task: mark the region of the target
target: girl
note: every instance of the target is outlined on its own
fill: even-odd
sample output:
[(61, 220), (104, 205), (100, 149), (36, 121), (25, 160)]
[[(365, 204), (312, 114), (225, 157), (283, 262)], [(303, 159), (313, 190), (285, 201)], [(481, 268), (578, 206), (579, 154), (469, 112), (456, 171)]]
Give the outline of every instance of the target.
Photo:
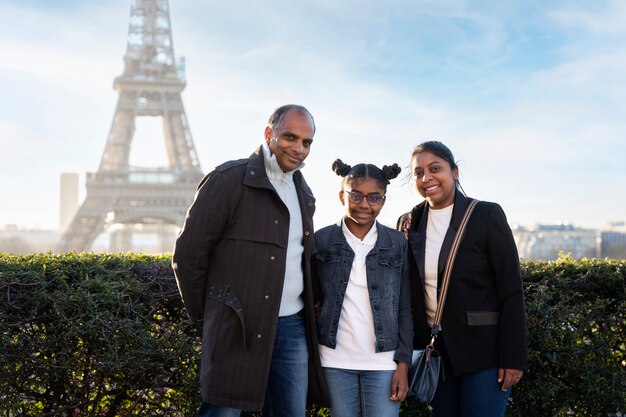
[[(459, 247), (451, 275), (441, 323), (441, 330), (434, 345), (443, 357), (444, 376), (440, 378), (432, 405), (435, 417), (475, 416), (486, 417), (504, 416), (511, 387), (519, 382), (527, 365), (527, 328), (522, 283), (517, 250), (503, 210), (495, 203), (479, 202), (471, 216)], [(450, 150), (442, 142), (430, 141), (418, 145), (412, 153), (411, 167), (416, 189), (426, 199), (398, 220), (398, 227), (408, 235), (411, 271), (410, 276), (416, 348), (423, 348), (429, 342), (433, 320), (438, 300), (438, 291), (446, 261), (456, 230), (470, 200), (464, 193), (459, 182), (459, 169)]]
[(385, 203), (387, 184), (400, 173), (398, 164), (381, 169), (371, 164), (360, 164), (352, 167), (337, 159), (332, 166), (334, 172), (343, 177), (339, 198), (345, 210), (341, 220), (316, 232), (315, 237), (317, 249), (316, 264), (322, 291), (322, 308), (317, 320), (321, 359), (331, 398), (331, 413), (333, 417), (353, 417), (366, 416), (387, 417), (398, 416), (400, 404), (408, 393), (408, 369), (411, 359), (413, 338), (407, 263), (407, 243), (403, 234), (380, 224), (375, 220)]

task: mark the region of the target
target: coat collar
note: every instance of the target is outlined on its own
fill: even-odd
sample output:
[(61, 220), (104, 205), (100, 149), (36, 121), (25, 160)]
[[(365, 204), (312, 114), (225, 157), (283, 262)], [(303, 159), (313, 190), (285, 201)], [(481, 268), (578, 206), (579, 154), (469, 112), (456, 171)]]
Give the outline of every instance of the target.
[[(274, 189), (270, 182), (266, 171), (263, 148), (261, 144), (250, 156), (246, 165), (246, 170), (244, 180), (244, 184), (248, 186), (260, 188)], [(305, 182), (300, 169), (296, 169), (293, 173), (293, 178), (294, 182), (297, 186), (302, 188), (309, 200), (315, 201), (313, 195), (308, 186)]]
[[(277, 199), (283, 204), (275, 189), (272, 185), (266, 172), (262, 147), (260, 145), (250, 156), (246, 165), (246, 170), (243, 181), (244, 185), (256, 188), (262, 188), (267, 189), (274, 193)], [(293, 179), (296, 189), (302, 215), (305, 232), (312, 233), (313, 228), (312, 219), (312, 215), (315, 209), (315, 198), (299, 169), (293, 171)], [(310, 215), (306, 213), (310, 211)]]
[(258, 188), (265, 188), (273, 190), (274, 189), (270, 182), (265, 169), (264, 157), (261, 145), (250, 156), (247, 163), (244, 181), (245, 185)]

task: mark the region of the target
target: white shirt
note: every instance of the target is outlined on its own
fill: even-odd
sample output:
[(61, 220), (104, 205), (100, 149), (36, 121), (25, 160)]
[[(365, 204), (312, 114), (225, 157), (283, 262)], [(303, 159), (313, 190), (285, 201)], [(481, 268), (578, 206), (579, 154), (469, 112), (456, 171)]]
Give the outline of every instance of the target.
[(377, 238), (377, 228), (374, 224), (362, 241), (353, 235), (342, 220), (342, 230), (347, 241), (355, 254), (343, 302), (338, 325), (335, 350), (320, 344), (321, 363), (323, 367), (359, 370), (395, 370), (394, 351), (376, 353), (375, 348), (376, 340), (374, 330), (373, 318), (367, 282), (366, 269), (366, 257), (376, 244)]
[(449, 226), (451, 220), (454, 204), (442, 209), (435, 209), (429, 208), (426, 235), (425, 258), (425, 301), (427, 317), (427, 321), (429, 325), (433, 325), (437, 302), (438, 262), (439, 256), (444, 238)]

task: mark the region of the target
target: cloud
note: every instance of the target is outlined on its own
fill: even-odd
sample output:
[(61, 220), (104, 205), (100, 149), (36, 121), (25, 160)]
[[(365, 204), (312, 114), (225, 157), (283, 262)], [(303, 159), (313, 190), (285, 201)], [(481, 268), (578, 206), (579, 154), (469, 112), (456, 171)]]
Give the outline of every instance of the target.
[(589, 33), (599, 35), (605, 34), (614, 35), (621, 35), (626, 34), (626, 3), (620, 0), (605, 0), (588, 3), (588, 8), (584, 8), (584, 5), (577, 3), (572, 4), (568, 3), (566, 7), (562, 9), (554, 11), (551, 15), (556, 22), (564, 27), (579, 30), (583, 30)]
[[(624, 180), (624, 167), (615, 163), (626, 150), (623, 139), (626, 129), (622, 107), (625, 81), (624, 36), (613, 19), (607, 32), (594, 26), (604, 17), (624, 21), (623, 5), (607, 1), (597, 15), (565, 2), (548, 7), (538, 2), (507, 3), (450, 1), (357, 2), (353, 0), (294, 3), (274, 2), (170, 2), (176, 57), (185, 56), (188, 87), (182, 94), (196, 147), (205, 172), (227, 159), (244, 157), (260, 144), (267, 117), (274, 107), (291, 101), (306, 105), (315, 115), (319, 130), (304, 172), (318, 198), (317, 227), (336, 220), (342, 213), (336, 197), (340, 181), (329, 168), (337, 156), (351, 163), (372, 162), (380, 165), (397, 162), (404, 167), (415, 144), (428, 139), (443, 139), (464, 162), (460, 169), (469, 194), (503, 203), (512, 222), (553, 221), (559, 212), (578, 223), (596, 221), (577, 208), (587, 207), (590, 197), (580, 190), (596, 187), (606, 206), (619, 207), (625, 196), (610, 179)], [(26, 218), (54, 218), (32, 201), (54, 201), (57, 197), (57, 175), (63, 171), (84, 172), (97, 170), (113, 115), (118, 94), (111, 89), (113, 78), (122, 73), (130, 2), (124, 0), (90, 2), (0, 4), (0, 51), (6, 59), (0, 62), (0, 94), (11, 99), (0, 102), (0, 133), (9, 172), (0, 179), (1, 194), (15, 196), (16, 207), (0, 209), (0, 223), (22, 221), (22, 210), (17, 205), (35, 207)], [(380, 218), (389, 224), (421, 199), (398, 179), (389, 187), (390, 198)], [(45, 178), (29, 176), (16, 160), (29, 155)], [(592, 37), (576, 36), (574, 28), (581, 28)], [(153, 147), (162, 146), (160, 137)]]

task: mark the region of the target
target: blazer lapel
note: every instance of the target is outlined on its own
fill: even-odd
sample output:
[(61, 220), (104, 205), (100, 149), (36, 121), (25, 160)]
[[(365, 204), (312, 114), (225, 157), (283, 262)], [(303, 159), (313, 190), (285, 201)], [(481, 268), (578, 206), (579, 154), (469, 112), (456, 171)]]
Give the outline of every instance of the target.
[(428, 204), (424, 203), (422, 205), (418, 205), (414, 213), (417, 218), (416, 228), (408, 233), (408, 238), (418, 270), (420, 279), (424, 284), (425, 276), (425, 244), (426, 240), (425, 238), (428, 213)]
[(455, 235), (459, 227), (469, 201), (464, 195), (457, 190), (455, 196), (455, 200), (450, 224), (448, 228), (439, 254), (438, 265), (438, 282), (442, 279), (445, 267)]

